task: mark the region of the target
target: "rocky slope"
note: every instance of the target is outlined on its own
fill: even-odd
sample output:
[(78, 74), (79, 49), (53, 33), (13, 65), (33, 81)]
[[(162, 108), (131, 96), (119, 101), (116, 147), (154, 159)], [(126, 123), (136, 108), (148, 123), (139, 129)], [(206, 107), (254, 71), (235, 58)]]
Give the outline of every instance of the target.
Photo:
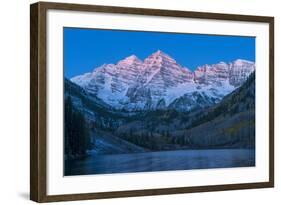
[(186, 111), (196, 108), (200, 108), (212, 105), (218, 102), (225, 96), (240, 86), (255, 69), (255, 63), (240, 59), (230, 63), (221, 62), (217, 64), (200, 66), (193, 72), (177, 63), (173, 58), (161, 51), (157, 51), (145, 59), (143, 62), (134, 55), (128, 57), (120, 61), (116, 64), (105, 64), (95, 69), (91, 73), (87, 73), (72, 78), (71, 81), (82, 87), (86, 90), (112, 107), (129, 111), (167, 109), (171, 108)]
[(90, 138), (92, 143), (92, 147), (91, 154), (119, 154), (139, 152), (144, 152), (148, 150), (138, 146), (134, 144), (122, 139), (112, 135), (112, 130), (116, 129), (122, 125), (127, 123), (130, 117), (127, 113), (118, 112), (111, 107), (100, 100), (79, 86), (66, 79), (64, 81), (64, 98), (67, 99), (70, 95), (73, 105), (74, 109), (80, 111), (86, 119), (88, 126), (90, 129)]
[[(145, 114), (136, 116), (134, 120), (119, 127), (116, 131), (116, 135), (120, 137), (151, 149), (162, 150), (184, 149), (213, 148), (255, 148), (255, 76), (253, 72), (242, 86), (230, 94), (224, 97), (221, 102), (211, 107), (186, 113), (173, 110), (162, 110), (146, 112)], [(157, 147), (150, 147), (152, 145)]]
[(109, 105), (105, 103), (94, 95), (77, 85), (66, 79), (64, 81), (64, 96), (65, 100), (69, 95), (71, 97), (73, 105), (77, 110), (81, 111), (86, 118), (89, 123), (95, 123), (93, 126), (96, 128), (104, 128), (106, 129), (111, 128), (113, 129), (125, 123), (128, 117), (126, 113), (119, 112), (117, 111)]

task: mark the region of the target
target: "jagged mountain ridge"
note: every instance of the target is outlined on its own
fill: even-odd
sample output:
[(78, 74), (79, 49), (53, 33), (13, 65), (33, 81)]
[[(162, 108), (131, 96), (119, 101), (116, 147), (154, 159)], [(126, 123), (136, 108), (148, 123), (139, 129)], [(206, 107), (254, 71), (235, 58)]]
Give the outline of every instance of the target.
[(128, 57), (120, 61), (116, 64), (105, 64), (93, 70), (93, 72), (71, 78), (71, 81), (82, 87), (116, 109), (123, 109), (128, 111), (143, 110), (166, 109), (168, 108), (187, 111), (198, 107), (200, 108), (212, 105), (218, 102), (225, 96), (240, 86), (255, 69), (255, 63), (240, 59), (230, 63), (221, 62), (217, 64), (200, 66), (193, 72), (187, 68), (180, 65), (171, 57), (161, 51), (157, 51), (142, 61), (134, 55)]
[(131, 140), (145, 136), (150, 136), (152, 137), (145, 140), (152, 140), (156, 137), (163, 139), (157, 144), (159, 150), (165, 149), (170, 150), (175, 149), (175, 145), (172, 145), (174, 141), (181, 144), (183, 149), (208, 148), (255, 148), (255, 71), (248, 78), (245, 83), (233, 92), (224, 97), (219, 103), (211, 107), (199, 110), (188, 112), (179, 112), (175, 110), (162, 110), (147, 112), (142, 115), (136, 116), (135, 119), (118, 127), (116, 134), (120, 137), (127, 136)]

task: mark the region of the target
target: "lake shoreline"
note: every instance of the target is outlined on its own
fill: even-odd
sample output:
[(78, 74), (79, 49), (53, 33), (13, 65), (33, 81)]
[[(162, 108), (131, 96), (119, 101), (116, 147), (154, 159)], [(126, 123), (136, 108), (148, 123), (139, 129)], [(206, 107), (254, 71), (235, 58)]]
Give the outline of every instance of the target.
[(123, 155), (134, 154), (153, 153), (168, 152), (181, 151), (185, 151), (208, 150), (229, 150), (227, 149), (234, 150), (245, 150), (243, 149), (255, 150), (255, 147), (246, 147), (244, 148), (234, 147), (228, 146), (230, 147), (219, 147), (221, 148), (215, 147), (208, 148), (204, 147), (196, 147), (183, 149), (173, 150), (152, 150), (140, 152), (136, 152), (118, 153), (106, 153), (108, 154), (101, 153), (101, 154), (94, 152), (90, 152), (95, 149), (89, 150), (88, 149), (88, 154), (84, 158), (92, 156), (96, 156), (113, 155)]
[(255, 166), (255, 149), (211, 149), (209, 150), (183, 150), (163, 152), (136, 153), (132, 154), (104, 155), (96, 155), (88, 157), (84, 159), (76, 160), (65, 160), (65, 176), (99, 174), (129, 173), (140, 172), (166, 171), (202, 169), (221, 168), (250, 167)]

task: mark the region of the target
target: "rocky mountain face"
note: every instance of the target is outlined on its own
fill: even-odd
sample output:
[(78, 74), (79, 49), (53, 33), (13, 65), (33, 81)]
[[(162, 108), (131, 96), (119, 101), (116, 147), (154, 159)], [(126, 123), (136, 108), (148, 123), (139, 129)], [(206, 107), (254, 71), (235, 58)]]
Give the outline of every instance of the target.
[[(145, 147), (154, 144), (156, 138), (157, 145), (151, 149), (162, 150), (184, 149), (211, 148), (255, 148), (255, 73), (252, 73), (244, 83), (244, 84), (233, 92), (225, 96), (220, 102), (213, 106), (199, 110), (195, 110), (190, 112), (179, 112), (175, 110), (161, 110), (145, 112), (145, 114), (137, 116), (132, 120), (119, 127), (116, 131), (116, 135), (127, 140), (138, 143)], [(143, 139), (145, 140), (136, 141), (136, 139)]]
[[(219, 103), (212, 106), (208, 96), (196, 91), (193, 92), (201, 102), (202, 109), (194, 109), (188, 112), (184, 112), (178, 111), (196, 102), (191, 100), (187, 93), (178, 98), (168, 106), (177, 106), (176, 109), (164, 109), (148, 110), (145, 112), (128, 112), (125, 110), (117, 110), (100, 99), (94, 94), (66, 79), (64, 81), (64, 94), (66, 99), (69, 95), (72, 100), (74, 108), (82, 112), (91, 128), (92, 135), (96, 142), (94, 151), (107, 154), (118, 153), (143, 152), (151, 150), (173, 150), (178, 149), (217, 148), (255, 148), (255, 72), (253, 72), (240, 87), (223, 97)], [(207, 103), (211, 106), (204, 107)]]
[(81, 112), (89, 123), (95, 122), (95, 127), (97, 128), (114, 129), (127, 122), (129, 116), (125, 113), (117, 111), (107, 104), (105, 103), (94, 95), (87, 91), (81, 87), (73, 83), (67, 79), (64, 79), (64, 97), (66, 100), (68, 96), (70, 96), (73, 104), (73, 107), (77, 110)]
[(255, 148), (255, 91), (255, 73), (252, 73), (246, 80), (243, 85), (230, 94), (224, 97), (221, 102), (197, 114), (190, 125), (188, 130), (186, 133), (191, 141), (198, 146), (208, 146), (212, 145), (218, 147), (224, 146), (229, 147)]
[(230, 93), (243, 84), (251, 73), (255, 70), (255, 63), (240, 59), (230, 63), (221, 62), (217, 64), (200, 66), (193, 72), (187, 68), (180, 65), (171, 57), (161, 51), (157, 51), (142, 61), (134, 55), (128, 57), (120, 61), (116, 64), (105, 64), (93, 70), (93, 72), (74, 77), (70, 80), (74, 83), (80, 86), (93, 95), (100, 99), (113, 108), (128, 111), (150, 110), (165, 109), (175, 109), (183, 111), (188, 111), (195, 108), (203, 108), (214, 104), (218, 102), (226, 95)]

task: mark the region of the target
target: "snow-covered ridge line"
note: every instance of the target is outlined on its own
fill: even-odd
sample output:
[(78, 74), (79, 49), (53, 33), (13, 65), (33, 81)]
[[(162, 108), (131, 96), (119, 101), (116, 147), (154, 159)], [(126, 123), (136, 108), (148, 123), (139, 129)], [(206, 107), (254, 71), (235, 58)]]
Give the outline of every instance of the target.
[(132, 55), (120, 61), (116, 64), (104, 64), (98, 68), (94, 69), (92, 73), (86, 73), (82, 75), (71, 78), (71, 81), (79, 85), (112, 106), (118, 109), (135, 110), (167, 108), (172, 107), (176, 109), (180, 108), (186, 110), (191, 109), (198, 105), (203, 106), (212, 104), (221, 100), (223, 96), (231, 92), (245, 82), (247, 78), (255, 69), (255, 63), (250, 61), (239, 59), (229, 63), (221, 62), (217, 64), (200, 66), (193, 72), (187, 68), (179, 65), (172, 57), (159, 50), (149, 56), (142, 62), (136, 55)]

